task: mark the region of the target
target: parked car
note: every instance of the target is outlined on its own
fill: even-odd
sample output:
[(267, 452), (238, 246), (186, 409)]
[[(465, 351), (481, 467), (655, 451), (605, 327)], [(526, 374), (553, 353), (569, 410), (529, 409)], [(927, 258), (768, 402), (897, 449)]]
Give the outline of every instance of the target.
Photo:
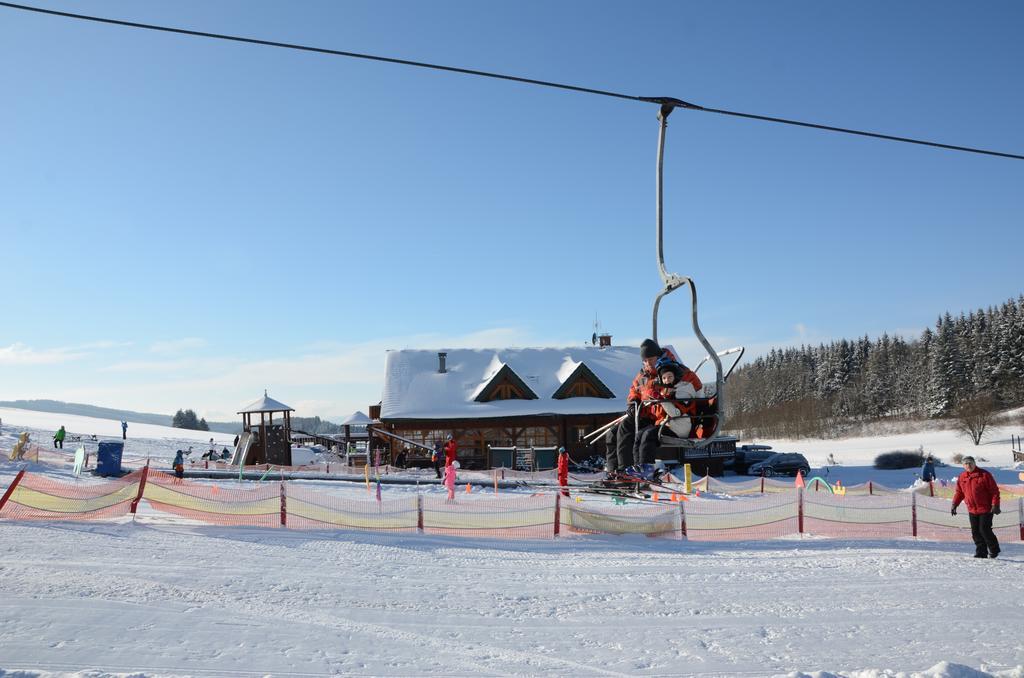
[(770, 457), (779, 453), (766, 446), (759, 446), (744, 446), (736, 449), (732, 462), (732, 468), (736, 474), (741, 475), (748, 473), (749, 467), (754, 464), (765, 461)]
[(763, 475), (767, 477), (778, 475), (796, 475), (799, 470), (806, 478), (810, 471), (810, 466), (804, 455), (797, 453), (777, 453), (762, 461), (753, 464), (748, 468), (747, 475)]

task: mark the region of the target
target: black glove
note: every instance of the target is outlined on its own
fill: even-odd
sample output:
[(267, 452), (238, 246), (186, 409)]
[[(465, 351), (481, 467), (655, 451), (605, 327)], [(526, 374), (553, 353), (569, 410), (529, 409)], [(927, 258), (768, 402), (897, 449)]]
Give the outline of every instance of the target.
[(1001, 514), (1001, 509), (999, 505), (997, 505), (992, 508), (992, 514), (997, 515)]
[(957, 507), (955, 506), (954, 505), (951, 509), (951, 514), (952, 516), (956, 516), (957, 514)]

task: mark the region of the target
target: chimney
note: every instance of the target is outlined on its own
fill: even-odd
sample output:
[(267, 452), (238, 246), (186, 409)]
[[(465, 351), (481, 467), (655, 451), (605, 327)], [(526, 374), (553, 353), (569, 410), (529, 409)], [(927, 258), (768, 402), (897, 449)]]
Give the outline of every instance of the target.
[(446, 360), (447, 352), (438, 352), (439, 363), (439, 367), (438, 372), (441, 373), (446, 373)]
[(609, 334), (602, 334), (598, 336), (599, 343), (599, 347), (603, 348), (612, 346), (612, 336)]

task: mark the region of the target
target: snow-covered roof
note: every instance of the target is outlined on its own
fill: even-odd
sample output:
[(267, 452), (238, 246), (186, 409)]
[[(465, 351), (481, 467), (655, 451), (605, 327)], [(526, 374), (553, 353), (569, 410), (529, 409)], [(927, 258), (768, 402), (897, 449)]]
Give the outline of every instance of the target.
[(341, 421), (341, 425), (368, 425), (373, 421), (365, 414), (360, 411), (356, 411), (351, 415)]
[(263, 397), (255, 401), (238, 412), (239, 413), (278, 412), (276, 411), (295, 411), (294, 409), (268, 396), (265, 392)]
[[(451, 419), (520, 416), (547, 414), (610, 414), (623, 410), (630, 385), (641, 366), (638, 347), (602, 347), (586, 346), (563, 348), (483, 349), (446, 349), (446, 373), (439, 372), (438, 350), (396, 350), (387, 352), (384, 388), (381, 406), (381, 419)], [(482, 401), (477, 400), (503, 371), (507, 376), (509, 369), (537, 398)], [(573, 375), (586, 376), (587, 370), (606, 387), (612, 398), (577, 397), (557, 399), (553, 397)], [(581, 362), (587, 369), (578, 369)]]

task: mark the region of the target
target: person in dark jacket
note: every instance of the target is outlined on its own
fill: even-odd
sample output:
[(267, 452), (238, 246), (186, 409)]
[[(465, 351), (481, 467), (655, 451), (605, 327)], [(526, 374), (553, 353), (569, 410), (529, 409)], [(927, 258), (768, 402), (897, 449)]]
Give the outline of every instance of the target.
[(121, 423), (123, 440), (126, 440), (126, 433), (128, 426), (128, 424), (126, 420), (122, 420)]
[(434, 450), (431, 459), (436, 474), (437, 480), (442, 478), (440, 467), (443, 454), (443, 449), (441, 441), (437, 440), (434, 445)]
[(999, 487), (990, 472), (977, 467), (973, 457), (969, 456), (963, 458), (964, 472), (959, 475), (956, 482), (956, 488), (952, 503), (951, 514), (957, 516), (957, 508), (963, 501), (967, 505), (973, 540), (976, 548), (975, 558), (996, 558), (1000, 551), (999, 543), (992, 529), (993, 517), (1001, 512)]
[(921, 471), (921, 479), (925, 482), (935, 481), (936, 477), (934, 466), (934, 460), (932, 456), (928, 455), (923, 463)]
[(177, 451), (172, 464), (175, 475), (179, 479), (184, 477), (184, 455), (183, 451), (179, 449)]

